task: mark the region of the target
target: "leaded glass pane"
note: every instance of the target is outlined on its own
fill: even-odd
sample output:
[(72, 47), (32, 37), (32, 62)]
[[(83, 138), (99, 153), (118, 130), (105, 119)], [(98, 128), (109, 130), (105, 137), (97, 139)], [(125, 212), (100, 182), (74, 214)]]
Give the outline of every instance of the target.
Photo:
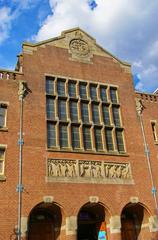
[(48, 96), (46, 100), (47, 114), (47, 119), (53, 119), (51, 120), (55, 119), (55, 114), (54, 103), (54, 99), (49, 97)]
[(70, 101), (70, 115), (71, 121), (77, 122), (78, 120), (78, 113), (77, 102), (73, 101)]
[(68, 135), (67, 126), (65, 125), (60, 125), (59, 128), (60, 126), (59, 130), (60, 136), (60, 145), (61, 149), (63, 147), (68, 147)]
[(57, 85), (57, 91), (59, 96), (65, 96), (65, 81), (63, 80), (59, 80), (58, 78)]
[(59, 100), (58, 103), (58, 112), (59, 120), (66, 121), (67, 119), (66, 103), (66, 101), (64, 100)]
[(51, 94), (54, 95), (54, 77), (46, 77), (46, 92), (47, 94)]
[(121, 123), (120, 125), (120, 121), (119, 108), (117, 107), (113, 107), (112, 109), (113, 113), (113, 117), (114, 123), (116, 127), (120, 127)]
[(118, 130), (116, 130), (116, 135), (117, 147), (119, 152), (124, 152), (125, 151), (124, 146), (123, 135), (122, 131)]
[(6, 107), (4, 107), (0, 106), (0, 127), (5, 127), (5, 123), (6, 111)]
[(80, 83), (79, 88), (80, 93), (80, 97), (84, 99), (87, 99), (87, 95), (86, 84), (82, 83)]
[(92, 104), (92, 111), (93, 121), (95, 124), (99, 124), (100, 123), (99, 110), (99, 105), (97, 104)]
[(109, 107), (105, 105), (102, 106), (103, 116), (103, 120), (105, 125), (110, 125), (110, 118), (109, 111)]
[(89, 121), (89, 116), (88, 103), (81, 103), (81, 110), (82, 120), (84, 123), (88, 123)]
[(100, 89), (100, 96), (102, 101), (107, 102), (107, 98), (106, 87), (101, 86)]
[(51, 147), (56, 146), (56, 128), (55, 124), (48, 122), (47, 125), (47, 139), (48, 147)]
[(111, 102), (114, 103), (118, 103), (117, 94), (117, 90), (113, 88), (110, 88), (110, 94)]
[(76, 83), (71, 81), (68, 83), (68, 88), (69, 96), (72, 97), (76, 97)]
[(72, 126), (71, 130), (72, 136), (72, 146), (75, 150), (75, 148), (80, 148), (80, 142), (79, 131), (79, 127), (77, 126)]
[(92, 149), (91, 141), (91, 137), (90, 128), (88, 127), (84, 127), (83, 130), (83, 134), (84, 146), (85, 150), (89, 150)]
[(102, 150), (103, 150), (103, 145), (102, 140), (101, 129), (97, 128), (94, 130), (95, 138), (95, 143), (96, 149), (97, 151)]
[(112, 130), (111, 129), (107, 129), (105, 130), (106, 142), (107, 150), (109, 151), (113, 151), (114, 150), (113, 141), (112, 134)]
[(92, 100), (97, 100), (97, 86), (93, 85), (90, 85), (90, 95)]

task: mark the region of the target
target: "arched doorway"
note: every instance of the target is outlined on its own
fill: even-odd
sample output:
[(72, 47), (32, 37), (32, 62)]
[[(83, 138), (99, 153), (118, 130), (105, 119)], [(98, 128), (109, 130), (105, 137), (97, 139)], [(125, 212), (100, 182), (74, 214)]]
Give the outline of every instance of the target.
[(61, 210), (59, 206), (55, 204), (40, 203), (35, 207), (33, 209), (30, 214), (29, 218), (28, 227), (28, 240), (56, 240), (57, 238), (60, 234), (61, 223), (62, 219)]
[(97, 240), (99, 239), (99, 235), (101, 232), (102, 229), (102, 234), (107, 234), (106, 230), (105, 215), (105, 207), (98, 203), (87, 203), (81, 208), (78, 214), (78, 222), (77, 239), (80, 240)]
[(142, 204), (138, 203), (134, 204), (130, 203), (131, 204), (127, 204), (124, 208), (121, 215), (121, 232), (122, 240), (126, 240), (126, 239), (130, 240), (147, 239), (148, 239), (148, 235), (149, 233), (148, 229), (142, 228), (143, 224), (144, 226), (148, 224), (149, 213), (148, 212), (144, 207)]

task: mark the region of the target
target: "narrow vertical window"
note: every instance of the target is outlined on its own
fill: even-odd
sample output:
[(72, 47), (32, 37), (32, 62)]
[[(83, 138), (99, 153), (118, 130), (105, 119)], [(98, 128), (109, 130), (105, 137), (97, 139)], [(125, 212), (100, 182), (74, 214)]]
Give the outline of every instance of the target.
[(71, 129), (72, 145), (73, 149), (79, 149), (80, 147), (80, 142), (79, 127), (77, 126), (72, 126)]
[(153, 135), (154, 141), (158, 141), (157, 137), (156, 126), (156, 122), (151, 122), (152, 131)]
[(61, 125), (61, 123), (59, 127), (60, 141), (60, 146), (61, 148), (68, 147), (68, 134), (67, 125)]
[(0, 104), (0, 128), (6, 127), (6, 118), (7, 106)]
[(84, 127), (83, 130), (83, 134), (84, 146), (85, 150), (91, 150), (92, 148), (91, 141), (91, 137), (90, 128), (88, 127)]
[(95, 146), (97, 151), (99, 151), (103, 150), (103, 146), (102, 139), (101, 129), (100, 128), (96, 128), (95, 130), (94, 128), (95, 140)]
[(85, 83), (80, 83), (79, 86), (80, 97), (84, 99), (87, 99), (87, 87)]
[(99, 124), (100, 123), (99, 110), (99, 105), (97, 104), (92, 104), (92, 111), (93, 121), (95, 124)]
[(116, 137), (117, 147), (119, 152), (124, 152), (125, 151), (124, 146), (123, 136), (123, 132), (120, 130), (116, 130)]
[(109, 107), (105, 105), (102, 105), (103, 116), (103, 120), (105, 125), (110, 125), (110, 118), (109, 111)]
[(102, 101), (107, 102), (107, 96), (106, 87), (101, 86), (100, 89), (100, 97)]
[(58, 78), (57, 85), (57, 91), (59, 96), (65, 96), (65, 80), (59, 79)]
[(113, 143), (112, 130), (110, 129), (106, 129), (105, 132), (106, 130), (105, 134), (106, 138), (106, 142), (107, 150), (109, 151), (113, 151), (114, 149)]
[(54, 120), (55, 118), (55, 114), (54, 103), (54, 99), (53, 98), (47, 97), (46, 100), (46, 106), (47, 110), (46, 108), (47, 112), (47, 119)]
[(117, 89), (113, 88), (110, 88), (110, 94), (111, 102), (114, 103), (118, 103), (117, 94)]
[(71, 121), (76, 122), (78, 121), (78, 113), (77, 102), (75, 101), (70, 101), (70, 115)]
[(55, 78), (53, 77), (46, 77), (46, 93), (49, 94), (54, 95), (54, 82)]
[(48, 147), (55, 147), (56, 145), (56, 128), (55, 124), (51, 123), (52, 122), (47, 122), (47, 141)]
[(114, 123), (116, 127), (120, 127), (121, 126), (120, 119), (119, 108), (117, 107), (112, 107), (113, 117)]
[(0, 148), (0, 176), (3, 175), (4, 175), (4, 163), (5, 153), (5, 149)]
[(66, 101), (64, 100), (59, 100), (58, 103), (58, 112), (59, 120), (66, 121), (67, 119), (66, 103)]
[(83, 103), (82, 101), (81, 106), (81, 110), (82, 120), (84, 123), (88, 123), (89, 121), (89, 116), (88, 103)]
[(93, 85), (90, 85), (90, 95), (92, 100), (97, 100), (97, 86)]
[(68, 88), (69, 96), (72, 97), (76, 97), (76, 82), (70, 81), (68, 83)]

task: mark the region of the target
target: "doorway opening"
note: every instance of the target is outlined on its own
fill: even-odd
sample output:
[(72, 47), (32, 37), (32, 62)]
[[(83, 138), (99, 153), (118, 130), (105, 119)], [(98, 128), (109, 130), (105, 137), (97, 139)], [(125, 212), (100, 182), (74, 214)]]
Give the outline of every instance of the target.
[(62, 219), (61, 210), (59, 206), (55, 204), (53, 204), (41, 203), (34, 207), (30, 214), (29, 218), (28, 227), (28, 240), (56, 240), (60, 234), (61, 223)]
[(99, 238), (99, 234), (107, 234), (106, 230), (105, 213), (105, 207), (98, 203), (87, 203), (81, 208), (78, 214), (78, 224), (77, 239), (80, 240), (98, 240)]

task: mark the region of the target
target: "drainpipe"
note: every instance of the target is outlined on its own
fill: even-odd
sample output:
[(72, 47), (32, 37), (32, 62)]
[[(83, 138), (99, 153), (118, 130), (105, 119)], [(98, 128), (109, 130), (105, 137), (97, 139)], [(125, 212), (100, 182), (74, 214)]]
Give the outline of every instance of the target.
[(23, 103), (24, 99), (28, 92), (28, 90), (26, 84), (26, 83), (21, 81), (20, 83), (19, 81), (19, 89), (18, 93), (19, 99), (19, 105), (20, 113), (19, 118), (20, 116), (19, 134), (18, 144), (19, 146), (19, 167), (18, 180), (18, 184), (16, 190), (18, 193), (18, 222), (17, 235), (17, 239), (20, 240), (21, 240), (21, 219), (22, 201), (22, 194), (23, 190), (22, 179), (22, 153), (24, 141), (23, 138)]
[(142, 112), (144, 108), (144, 107), (140, 99), (136, 99), (136, 107), (140, 123), (141, 127), (142, 135), (143, 137), (144, 147), (147, 163), (150, 176), (152, 188), (152, 192), (151, 190), (154, 199), (156, 210), (156, 214), (158, 214), (158, 203), (156, 194), (157, 192), (155, 184), (154, 179), (151, 163), (150, 154), (149, 146), (148, 146), (145, 134), (145, 131), (143, 121)]

